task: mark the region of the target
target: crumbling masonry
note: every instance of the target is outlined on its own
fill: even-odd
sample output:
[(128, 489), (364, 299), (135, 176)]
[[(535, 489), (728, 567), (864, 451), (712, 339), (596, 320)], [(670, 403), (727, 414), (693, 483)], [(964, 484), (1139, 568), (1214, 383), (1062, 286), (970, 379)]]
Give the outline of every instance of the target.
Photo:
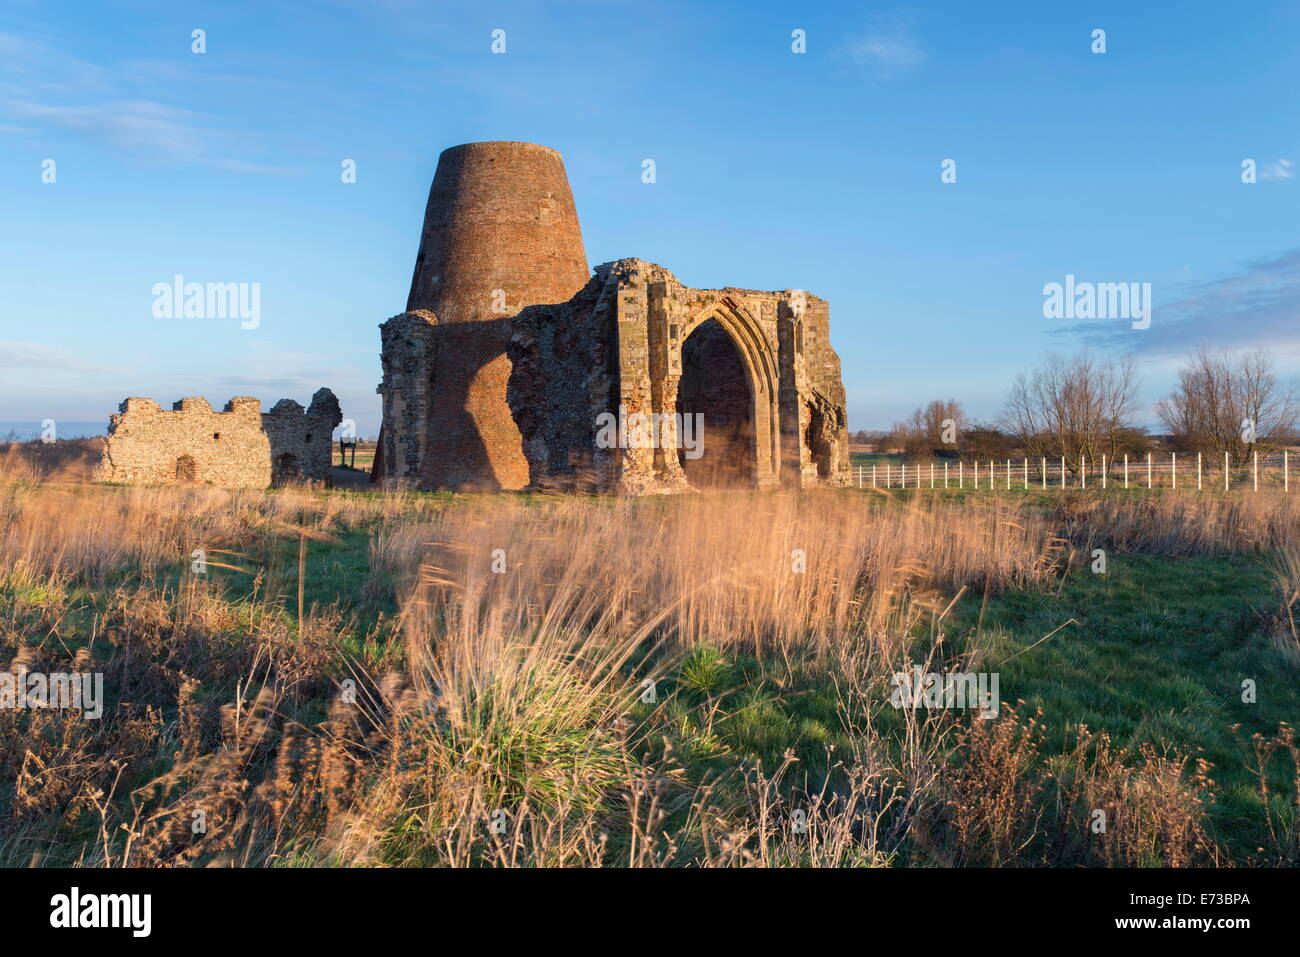
[(324, 387), (316, 392), (308, 409), (292, 399), (281, 399), (268, 413), (261, 413), (258, 398), (234, 397), (217, 413), (204, 397), (183, 398), (167, 412), (149, 398), (130, 397), (121, 404), (119, 413), (112, 415), (100, 462), (93, 478), (98, 481), (147, 484), (205, 484), (234, 488), (265, 488), (294, 481), (330, 481), (332, 432), (342, 420), (340, 406), (332, 391)]
[(709, 487), (788, 488), (846, 484), (849, 476), (845, 406), (839, 359), (830, 345), (828, 303), (798, 290), (689, 289), (664, 267), (633, 258), (606, 263), (590, 274), (568, 180), (558, 152), (532, 143), (471, 143), (443, 151), (430, 193), (407, 311), (381, 324), (383, 421), (373, 477), (407, 480), (424, 489), (577, 489), (638, 494)]

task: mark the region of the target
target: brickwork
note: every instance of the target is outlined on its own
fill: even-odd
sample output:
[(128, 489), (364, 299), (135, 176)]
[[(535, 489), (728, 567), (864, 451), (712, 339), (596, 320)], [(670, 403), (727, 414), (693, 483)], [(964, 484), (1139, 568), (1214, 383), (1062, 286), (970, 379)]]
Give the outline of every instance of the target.
[[(829, 342), (829, 310), (825, 301), (802, 292), (688, 288), (664, 267), (633, 258), (606, 263), (589, 276), (577, 217), (559, 153), (532, 144), (483, 142), (444, 151), (431, 189), (407, 311), (382, 324), (384, 418), (375, 475), (412, 482), (424, 488), (522, 488), (590, 489), (637, 494), (722, 484), (766, 488), (846, 484), (849, 475), (845, 401), (838, 358)], [(697, 461), (679, 450), (678, 415), (699, 411), (705, 415), (703, 456)], [(612, 415), (631, 426), (611, 448), (600, 426)], [(654, 416), (659, 442), (638, 443), (640, 417)]]
[(590, 276), (573, 199), (560, 155), (552, 149), (528, 143), (493, 142), (461, 145), (442, 152), (429, 195), (406, 315), (427, 314), (430, 328), (420, 335), (421, 360), (403, 351), (411, 323), (394, 318), (395, 328), (383, 334), (397, 352), (384, 360), (384, 444), (393, 455), (384, 462), (384, 475), (415, 481), (423, 488), (518, 489), (529, 483), (529, 467), (521, 448), (522, 439), (505, 397), (511, 367), (505, 351), (510, 331), (509, 318), (528, 305), (566, 302), (584, 286)]
[(189, 397), (174, 403), (172, 410), (164, 410), (153, 399), (134, 397), (124, 400), (118, 413), (110, 416), (109, 430), (94, 477), (96, 481), (159, 485), (202, 484), (233, 488), (265, 488), (284, 481), (301, 480), (329, 481), (332, 431), (342, 419), (339, 404), (330, 389), (320, 389), (307, 410), (292, 400), (281, 400), (269, 413), (262, 413), (258, 398), (234, 397), (217, 413), (204, 397)]

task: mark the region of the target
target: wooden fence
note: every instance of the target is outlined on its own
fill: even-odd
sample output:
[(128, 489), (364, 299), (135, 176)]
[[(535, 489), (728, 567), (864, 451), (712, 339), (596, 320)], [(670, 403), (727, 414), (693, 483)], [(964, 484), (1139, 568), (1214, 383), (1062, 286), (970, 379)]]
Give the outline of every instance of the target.
[(855, 466), (858, 488), (1011, 488), (1052, 490), (1075, 488), (1178, 488), (1191, 489), (1276, 488), (1290, 492), (1290, 452), (1250, 453), (1243, 461), (1227, 453), (1150, 453), (1144, 456), (1049, 457), (996, 460), (942, 461)]

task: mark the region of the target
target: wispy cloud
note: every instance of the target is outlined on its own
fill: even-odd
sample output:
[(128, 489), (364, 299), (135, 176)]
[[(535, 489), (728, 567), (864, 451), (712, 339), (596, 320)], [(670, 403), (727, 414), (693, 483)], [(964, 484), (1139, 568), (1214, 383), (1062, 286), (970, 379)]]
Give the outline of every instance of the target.
[(1295, 176), (1295, 164), (1291, 159), (1281, 158), (1275, 162), (1265, 165), (1260, 174), (1260, 179), (1267, 181), (1290, 179)]
[(927, 61), (928, 54), (913, 37), (910, 25), (900, 18), (885, 18), (877, 20), (867, 31), (849, 40), (840, 51), (843, 56), (858, 65), (868, 69), (881, 78), (890, 78), (909, 72)]
[(16, 341), (0, 341), (0, 368), (21, 371), (33, 370), (84, 373), (115, 373), (121, 370), (83, 360), (58, 347), (35, 343)]
[(82, 136), (122, 153), (187, 162), (201, 162), (240, 173), (298, 174), (301, 170), (261, 164), (227, 156), (216, 145), (220, 136), (228, 141), (230, 132), (217, 130), (209, 116), (134, 94), (136, 87), (156, 88), (137, 63), (129, 70), (115, 71), (72, 57), (39, 38), (0, 32), (0, 115), (13, 122), (3, 126), (16, 135), (37, 135), (59, 130)]
[(1087, 322), (1059, 330), (1059, 334), (1079, 337), (1085, 344), (1124, 349), (1145, 356), (1182, 354), (1202, 344), (1212, 347), (1243, 348), (1262, 347), (1290, 351), (1300, 348), (1300, 248), (1273, 258), (1250, 261), (1232, 275), (1176, 287), (1174, 300), (1154, 307), (1150, 328), (1132, 331), (1128, 322)]
[(143, 150), (175, 158), (193, 159), (203, 154), (199, 133), (194, 126), (195, 114), (149, 101), (120, 101), (78, 106), (56, 106), (10, 99), (3, 102), (13, 117), (37, 128), (53, 128), (85, 134), (113, 148), (129, 151)]

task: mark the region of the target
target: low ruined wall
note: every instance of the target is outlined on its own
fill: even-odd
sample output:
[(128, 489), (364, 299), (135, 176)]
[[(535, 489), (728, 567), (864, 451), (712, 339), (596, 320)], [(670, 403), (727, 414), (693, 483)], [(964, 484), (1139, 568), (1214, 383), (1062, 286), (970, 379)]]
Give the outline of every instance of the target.
[[(270, 413), (262, 414), (259, 399), (244, 396), (231, 399), (222, 412), (215, 412), (204, 397), (183, 398), (166, 411), (150, 398), (129, 397), (121, 404), (119, 413), (112, 415), (102, 456), (93, 478), (97, 481), (153, 485), (196, 484), (232, 488), (267, 488), (275, 481), (294, 479), (329, 480), (331, 457), (331, 432), (342, 419), (338, 403), (330, 389), (318, 390), (308, 411), (292, 400), (282, 400)], [(293, 471), (277, 473), (276, 463), (293, 464)]]
[(270, 458), (273, 483), (278, 484), (299, 480), (330, 481), (332, 457), (331, 435), (342, 419), (340, 404), (330, 389), (322, 388), (315, 393), (311, 404), (306, 410), (293, 399), (282, 399), (269, 412), (262, 415), (262, 427), (270, 442)]
[(185, 398), (166, 411), (151, 399), (134, 397), (124, 400), (118, 414), (112, 415), (102, 458), (94, 477), (98, 481), (145, 484), (209, 484), (225, 487), (267, 488), (271, 482), (270, 442), (262, 429), (259, 399), (239, 396), (227, 403), (223, 412), (215, 412), (205, 398)]

